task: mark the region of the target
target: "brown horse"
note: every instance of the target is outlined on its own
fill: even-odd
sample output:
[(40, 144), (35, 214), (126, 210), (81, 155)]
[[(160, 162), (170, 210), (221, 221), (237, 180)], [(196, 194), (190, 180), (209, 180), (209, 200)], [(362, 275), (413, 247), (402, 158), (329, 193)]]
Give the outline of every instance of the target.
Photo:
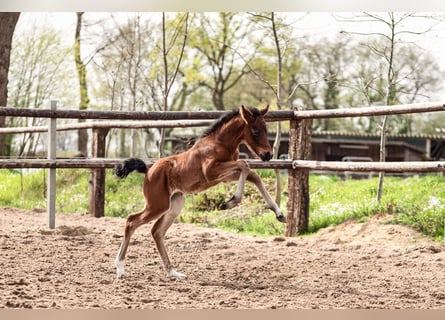
[(177, 155), (166, 157), (158, 160), (148, 170), (146, 165), (142, 160), (133, 158), (125, 161), (122, 166), (118, 166), (115, 171), (117, 176), (123, 178), (134, 170), (145, 174), (143, 189), (145, 200), (145, 208), (139, 212), (129, 215), (126, 222), (124, 237), (115, 261), (118, 277), (122, 277), (124, 273), (124, 261), (131, 236), (138, 227), (156, 219), (151, 231), (168, 276), (178, 278), (187, 278), (184, 274), (175, 271), (172, 267), (164, 243), (164, 236), (184, 205), (185, 195), (201, 192), (221, 182), (238, 181), (236, 192), (230, 200), (223, 204), (222, 209), (229, 209), (240, 203), (246, 180), (255, 184), (266, 201), (270, 209), (274, 211), (277, 219), (282, 222), (286, 222), (284, 215), (265, 189), (260, 178), (255, 172), (250, 170), (246, 162), (238, 159), (239, 151), (239, 145), (243, 142), (247, 144), (253, 152), (264, 161), (269, 161), (272, 157), (272, 151), (267, 136), (267, 130), (264, 117), (268, 110), (268, 106), (261, 111), (254, 108), (241, 106), (239, 110), (235, 110), (223, 116), (207, 129), (189, 150)]

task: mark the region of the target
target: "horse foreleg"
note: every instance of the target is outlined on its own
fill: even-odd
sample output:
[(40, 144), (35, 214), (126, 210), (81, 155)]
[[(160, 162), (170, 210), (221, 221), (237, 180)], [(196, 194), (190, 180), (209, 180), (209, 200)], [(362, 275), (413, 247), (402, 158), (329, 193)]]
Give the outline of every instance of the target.
[(178, 272), (173, 269), (169, 258), (167, 252), (164, 242), (164, 238), (167, 231), (172, 224), (175, 219), (180, 212), (183, 206), (185, 201), (185, 197), (181, 194), (178, 193), (171, 196), (170, 203), (170, 207), (168, 211), (155, 223), (151, 231), (163, 263), (168, 276), (181, 279), (185, 279), (186, 275)]
[(239, 169), (233, 173), (232, 174), (229, 178), (225, 180), (225, 182), (229, 182), (237, 179), (238, 174), (239, 176), (238, 181), (237, 188), (233, 196), (227, 201), (223, 203), (220, 207), (220, 209), (224, 210), (226, 209), (230, 209), (234, 207), (240, 203), (242, 199), (244, 191), (245, 183), (250, 170), (247, 164), (243, 161), (240, 161), (245, 165), (240, 165)]
[(250, 171), (247, 177), (247, 180), (255, 184), (255, 185), (258, 189), (265, 200), (268, 206), (268, 208), (272, 210), (275, 214), (278, 221), (285, 223), (286, 219), (284, 215), (279, 207), (271, 197), (264, 186), (261, 180), (261, 179), (256, 172), (252, 171)]

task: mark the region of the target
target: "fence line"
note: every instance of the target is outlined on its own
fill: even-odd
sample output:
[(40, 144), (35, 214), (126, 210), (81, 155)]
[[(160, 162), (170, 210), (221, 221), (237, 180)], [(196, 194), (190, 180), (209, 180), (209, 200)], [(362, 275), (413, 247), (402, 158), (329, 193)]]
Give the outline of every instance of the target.
[[(289, 189), (286, 236), (294, 236), (296, 231), (301, 232), (307, 228), (309, 204), (309, 192), (307, 183), (309, 170), (348, 171), (422, 172), (434, 172), (445, 171), (445, 162), (377, 162), (343, 162), (315, 161), (307, 160), (308, 145), (310, 145), (310, 126), (309, 119), (367, 116), (445, 111), (445, 104), (440, 102), (418, 104), (327, 110), (287, 110), (269, 111), (266, 116), (266, 121), (290, 121), (290, 140), (294, 142), (288, 146), (295, 158), (291, 160), (273, 160), (269, 162), (263, 162), (255, 160), (246, 160), (251, 168), (263, 169), (268, 168), (289, 170), (289, 185), (295, 186)], [(90, 190), (90, 212), (95, 216), (103, 216), (105, 168), (111, 168), (122, 161), (121, 159), (105, 159), (103, 153), (106, 136), (110, 128), (117, 126), (122, 127), (131, 126), (130, 122), (93, 122), (80, 125), (93, 128), (93, 150), (102, 150), (88, 159), (54, 159), (49, 152), (48, 159), (14, 159), (0, 160), (0, 168), (50, 168), (50, 171), (59, 168), (92, 168), (92, 179)], [(0, 116), (36, 117), (49, 118), (55, 123), (55, 118), (98, 119), (109, 119), (132, 120), (134, 126), (147, 127), (151, 125), (158, 127), (168, 126), (172, 127), (196, 125), (208, 125), (210, 119), (219, 118), (226, 111), (164, 112), (88, 111), (80, 110), (27, 109), (6, 107), (0, 107)], [(58, 126), (64, 130), (79, 129), (78, 124), (66, 124)], [(5, 128), (0, 134), (7, 132), (11, 133), (22, 128)], [(47, 126), (32, 128), (36, 132), (47, 131)], [(190, 122), (190, 120), (200, 120), (205, 122)], [(152, 122), (143, 122), (139, 120), (151, 120)], [(147, 159), (150, 164), (155, 161)], [(138, 118), (138, 122), (133, 121)], [(55, 191), (55, 187), (50, 192)]]

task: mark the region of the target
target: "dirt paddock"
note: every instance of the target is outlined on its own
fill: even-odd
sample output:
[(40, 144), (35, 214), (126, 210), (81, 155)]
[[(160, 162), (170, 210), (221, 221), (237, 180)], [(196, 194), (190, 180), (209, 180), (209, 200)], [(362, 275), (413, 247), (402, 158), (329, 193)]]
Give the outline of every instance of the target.
[(350, 222), (323, 230), (316, 235), (294, 238), (267, 238), (237, 235), (218, 230), (201, 228), (185, 224), (174, 224), (167, 234), (167, 246), (176, 269), (189, 277), (185, 280), (166, 279), (150, 233), (150, 225), (138, 229), (129, 248), (125, 277), (117, 280), (113, 262), (121, 240), (124, 220), (115, 218), (97, 218), (76, 214), (57, 214), (56, 229), (52, 231), (47, 228), (46, 213), (5, 208), (0, 208), (0, 308), (193, 308), (258, 308), (445, 308), (445, 252), (441, 244), (428, 239), (407, 227), (385, 224), (386, 217), (376, 217), (365, 223)]

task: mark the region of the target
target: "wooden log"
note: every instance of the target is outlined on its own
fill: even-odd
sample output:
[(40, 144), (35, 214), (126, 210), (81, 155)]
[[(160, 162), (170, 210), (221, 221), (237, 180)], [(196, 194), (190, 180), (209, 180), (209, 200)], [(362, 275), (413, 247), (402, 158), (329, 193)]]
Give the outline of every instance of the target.
[(293, 160), (293, 168), (305, 168), (311, 170), (341, 171), (348, 171), (367, 172), (378, 171), (399, 173), (402, 172), (438, 172), (445, 171), (445, 161), (428, 161), (420, 162), (422, 161), (402, 162), (348, 162), (326, 161), (311, 161)]
[[(94, 217), (103, 217), (105, 212), (105, 183), (106, 175), (105, 168), (95, 168), (91, 170), (90, 189), (89, 213)], [(97, 158), (103, 158), (105, 155), (106, 137), (108, 133), (109, 129), (99, 128), (95, 128), (93, 131), (92, 152), (93, 156)]]
[[(288, 189), (287, 212), (285, 236), (292, 237), (298, 233), (302, 233), (308, 231), (309, 215), (309, 169), (302, 167), (297, 167), (293, 170), (288, 170)], [(310, 158), (311, 154), (311, 126), (312, 122), (309, 118), (304, 120), (295, 120), (291, 121), (290, 126), (289, 156), (293, 159), (302, 159), (302, 161)]]
[[(54, 111), (50, 109), (31, 109), (25, 108), (3, 107), (0, 111), (0, 116), (19, 117), (46, 118), (75, 119), (100, 119), (139, 120), (201, 120), (218, 119), (228, 111), (119, 111), (97, 110), (59, 110)], [(294, 111), (290, 110), (271, 110), (266, 115), (266, 121), (277, 121), (288, 120), (294, 117)]]
[[(57, 131), (65, 131), (81, 129), (98, 128), (109, 128), (107, 129), (116, 128), (161, 128), (194, 127), (208, 126), (215, 120), (155, 120), (151, 121), (147, 120), (145, 121), (93, 121), (81, 123), (75, 123), (61, 124), (57, 126)], [(14, 127), (0, 128), (0, 134), (9, 134), (31, 132), (33, 133), (38, 132), (46, 132), (49, 128), (46, 126), (35, 126), (33, 127)]]
[[(87, 158), (73, 158), (71, 159), (58, 159), (54, 160), (42, 159), (0, 159), (0, 169), (29, 168), (58, 168), (65, 169), (88, 168), (113, 168), (118, 164), (122, 163), (125, 159)], [(288, 169), (292, 168), (292, 160), (272, 160), (268, 162), (263, 162), (260, 160), (246, 160), (250, 167), (254, 169), (266, 169), (270, 168), (277, 169)], [(148, 166), (150, 166), (158, 159), (144, 159)]]
[[(127, 111), (83, 110), (61, 110), (53, 111), (49, 109), (31, 109), (25, 108), (3, 107), (0, 111), (0, 116), (30, 117), (76, 119), (103, 119), (136, 120), (189, 120), (194, 119), (203, 120), (216, 119), (228, 112), (226, 111), (150, 111), (146, 112), (140, 111)], [(282, 111), (269, 111), (266, 116), (266, 121), (275, 121), (288, 120), (293, 117), (295, 111), (289, 110), (284, 110)]]
[[(35, 109), (8, 107), (2, 107), (0, 110), (0, 116), (34, 117), (47, 118), (100, 119), (139, 120), (163, 120), (198, 119), (203, 120), (216, 119), (223, 115), (227, 111), (151, 111), (147, 112), (137, 111), (116, 111), (94, 110), (67, 110)], [(408, 104), (388, 106), (379, 106), (355, 108), (347, 108), (323, 110), (275, 110), (269, 111), (266, 115), (266, 121), (280, 121), (296, 119), (312, 119), (365, 116), (375, 116), (391, 114), (397, 114), (416, 113), (445, 111), (445, 102), (431, 102), (429, 103)]]
[(349, 117), (370, 116), (374, 116), (398, 114), (420, 113), (427, 112), (436, 112), (445, 111), (445, 103), (441, 102), (432, 102), (430, 103), (406, 104), (402, 105), (382, 106), (378, 106), (355, 108), (334, 109), (316, 110), (295, 111), (293, 116), (297, 119), (311, 119), (332, 118)]
[[(56, 169), (51, 167), (48, 171), (47, 199), (47, 203), (48, 225), (49, 229), (54, 229), (55, 227), (56, 196)], [(48, 132), (48, 160), (52, 161), (56, 159), (56, 145), (57, 147), (56, 139), (56, 119), (49, 119)], [(50, 106), (51, 110), (57, 110), (57, 101), (51, 101)]]
[[(142, 120), (187, 120), (196, 119), (203, 120), (216, 119), (226, 113), (226, 111), (151, 111), (147, 112), (137, 111), (116, 111), (72, 110), (58, 110), (54, 111), (49, 109), (32, 109), (8, 107), (0, 108), (0, 116), (36, 117), (45, 118), (99, 119)], [(309, 119), (332, 118), (347, 117), (370, 116), (376, 116), (392, 114), (401, 114), (445, 111), (445, 102), (431, 102), (429, 103), (407, 104), (388, 106), (378, 106), (355, 108), (349, 108), (318, 110), (275, 110), (269, 111), (266, 115), (266, 121), (280, 121), (296, 119)]]
[(6, 107), (0, 111), (0, 115), (8, 116), (29, 117), (51, 118), (92, 119), (109, 119), (132, 120), (168, 120), (191, 119), (216, 119), (225, 112), (218, 111), (207, 111), (203, 112), (199, 111), (194, 112), (190, 111), (165, 112), (159, 111), (151, 111), (147, 112), (137, 111), (116, 111), (94, 110), (61, 110), (53, 111), (49, 109), (36, 109), (20, 108)]
[[(376, 162), (349, 162), (327, 161), (297, 160), (272, 160), (268, 162), (257, 160), (248, 159), (247, 162), (252, 169), (292, 169), (293, 165), (296, 168), (305, 168), (311, 170), (340, 171), (346, 171), (369, 172), (375, 171), (396, 172), (440, 172), (445, 171), (445, 161), (429, 161), (421, 162), (417, 161), (405, 162), (388, 162), (384, 163)], [(29, 168), (57, 168), (64, 169), (87, 168), (114, 168), (117, 164), (121, 163), (126, 159), (88, 158), (59, 159), (53, 160), (43, 159), (0, 159), (0, 169)], [(144, 159), (148, 166), (158, 159)]]

